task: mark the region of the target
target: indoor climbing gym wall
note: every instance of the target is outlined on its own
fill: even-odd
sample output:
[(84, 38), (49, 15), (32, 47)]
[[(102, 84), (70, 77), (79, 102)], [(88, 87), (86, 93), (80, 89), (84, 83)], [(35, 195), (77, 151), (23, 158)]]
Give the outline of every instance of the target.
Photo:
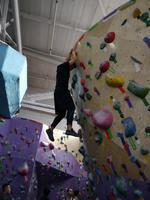
[(78, 58), (77, 67), (72, 75), (72, 91), (77, 108), (79, 123), (82, 127), (84, 141), (84, 145), (83, 149), (85, 165), (89, 172), (89, 179), (92, 185), (91, 190), (93, 189), (95, 196), (90, 199), (144, 199), (148, 200), (150, 197), (150, 132), (150, 49), (150, 0), (132, 0), (115, 10), (91, 28), (83, 35), (80, 38), (77, 43), (77, 50)]

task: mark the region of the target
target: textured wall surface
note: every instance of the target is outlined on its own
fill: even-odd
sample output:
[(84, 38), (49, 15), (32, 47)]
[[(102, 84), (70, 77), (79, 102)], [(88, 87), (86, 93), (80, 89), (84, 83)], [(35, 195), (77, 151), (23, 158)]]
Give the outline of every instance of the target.
[(150, 179), (150, 156), (149, 152), (150, 144), (150, 94), (149, 90), (150, 86), (150, 72), (149, 68), (150, 62), (150, 15), (149, 10), (150, 4), (149, 0), (130, 1), (113, 12), (95, 25), (79, 39), (77, 51), (78, 55), (78, 67), (74, 73), (72, 79), (72, 83), (73, 93), (77, 106), (79, 118), (79, 122), (83, 129), (83, 136), (89, 157), (86, 159), (93, 159), (101, 172), (106, 175), (117, 175), (137, 180), (146, 181)]

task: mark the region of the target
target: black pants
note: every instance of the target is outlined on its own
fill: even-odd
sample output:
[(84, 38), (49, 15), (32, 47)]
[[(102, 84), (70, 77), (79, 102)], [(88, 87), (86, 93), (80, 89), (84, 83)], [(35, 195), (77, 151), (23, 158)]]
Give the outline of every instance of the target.
[(72, 98), (69, 91), (68, 90), (66, 91), (58, 89), (56, 91), (55, 89), (54, 95), (55, 111), (55, 112), (57, 115), (51, 125), (51, 127), (55, 128), (60, 121), (66, 116), (67, 121), (67, 125), (72, 125), (73, 119), (75, 108), (75, 106)]

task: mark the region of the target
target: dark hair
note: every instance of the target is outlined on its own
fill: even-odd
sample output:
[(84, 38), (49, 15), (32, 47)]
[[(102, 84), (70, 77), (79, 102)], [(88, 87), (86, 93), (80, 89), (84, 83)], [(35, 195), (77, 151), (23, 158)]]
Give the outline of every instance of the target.
[(6, 187), (10, 185), (9, 183), (6, 183), (2, 185), (2, 191), (4, 191)]

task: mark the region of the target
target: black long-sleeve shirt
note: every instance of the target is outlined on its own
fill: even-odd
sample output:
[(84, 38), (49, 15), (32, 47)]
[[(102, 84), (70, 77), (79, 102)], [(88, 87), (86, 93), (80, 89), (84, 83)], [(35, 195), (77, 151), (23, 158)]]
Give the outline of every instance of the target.
[(68, 90), (68, 86), (70, 74), (70, 66), (69, 62), (65, 62), (61, 64), (60, 65), (59, 64), (57, 68), (56, 81), (56, 85), (55, 89), (57, 90), (57, 89), (61, 90), (60, 89), (64, 90)]

